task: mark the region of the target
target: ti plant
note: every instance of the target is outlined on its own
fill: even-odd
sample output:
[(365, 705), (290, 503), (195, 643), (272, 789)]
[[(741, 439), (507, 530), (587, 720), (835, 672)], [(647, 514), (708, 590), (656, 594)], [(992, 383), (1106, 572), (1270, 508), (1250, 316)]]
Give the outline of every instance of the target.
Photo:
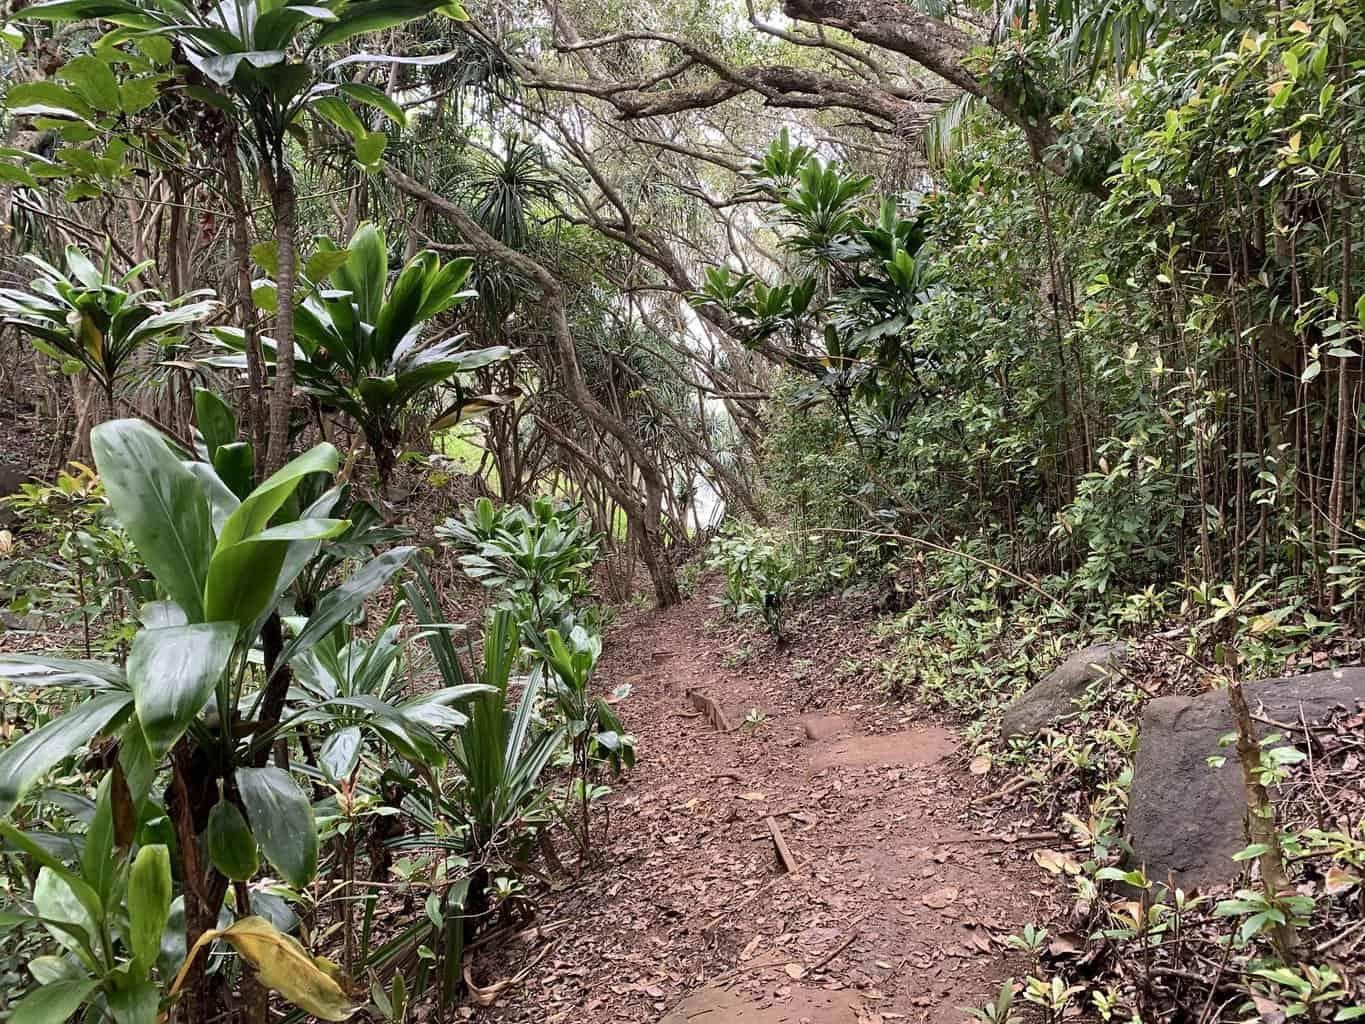
[[(591, 803), (600, 793), (593, 788), (594, 767), (605, 760), (615, 775), (635, 764), (635, 742), (606, 700), (591, 693), (591, 680), (602, 650), (601, 638), (576, 626), (566, 640), (556, 629), (547, 630), (536, 651), (549, 675), (557, 708), (564, 719), (571, 747), (575, 778), (569, 795), (578, 799), (579, 822), (576, 830), (584, 859), (591, 856)], [(572, 823), (566, 813), (566, 824)]]
[[(337, 126), (349, 135), (356, 162), (369, 171), (377, 169), (388, 142), (385, 132), (369, 130), (349, 105), (353, 103), (377, 110), (400, 126), (407, 123), (402, 108), (383, 89), (355, 80), (358, 65), (440, 64), (451, 55), (417, 57), (363, 52), (319, 60), (330, 48), (362, 35), (391, 29), (435, 13), (460, 21), (468, 18), (462, 7), (451, 0), (357, 0), (326, 0), (307, 4), (273, 0), (245, 3), (228, 0), (197, 5), (171, 0), (44, 0), (24, 8), (17, 17), (57, 24), (96, 20), (118, 25), (125, 37), (154, 38), (171, 43), (185, 64), (176, 66), (184, 94), (222, 115), (229, 204), (234, 216), (234, 254), (240, 277), (248, 258), (244, 248), (249, 232), (240, 150), (259, 175), (271, 202), (280, 272), (277, 284), (281, 299), (272, 332), (281, 350), (271, 410), (267, 467), (282, 466), (287, 451), (289, 399), (294, 385), (297, 203), (289, 140), (304, 133), (307, 120)], [(77, 109), (54, 107), (49, 96), (44, 109), (64, 119), (85, 120)], [(254, 329), (250, 341), (253, 360), (257, 353)]]
[[(458, 376), (505, 358), (511, 353), (506, 346), (466, 349), (466, 334), (436, 329), (436, 320), (477, 293), (463, 288), (473, 263), (469, 258), (443, 263), (435, 252), (423, 251), (404, 264), (390, 286), (387, 242), (382, 230), (364, 223), (343, 250), (322, 238), (303, 270), (306, 286), (294, 315), (296, 349), (294, 371), (300, 384), (326, 408), (346, 413), (360, 426), (374, 455), (381, 482), (386, 486), (402, 439), (402, 417), (415, 401), (446, 385), (455, 392), (445, 409), (436, 416), (432, 427), (447, 427), (496, 400), (466, 394)], [(273, 279), (255, 283), (256, 300), (269, 311), (278, 312), (277, 284)], [(231, 348), (243, 350), (246, 336), (239, 329), (222, 328), (214, 333)], [(276, 345), (267, 341), (264, 352), (267, 366), (276, 365)], [(277, 277), (274, 253), (263, 257)], [(246, 367), (243, 357), (229, 360), (230, 365)]]
[[(546, 816), (540, 776), (563, 743), (564, 728), (536, 729), (536, 709), (542, 695), (543, 677), (538, 670), (524, 680), (520, 699), (513, 700), (511, 685), (518, 654), (517, 624), (508, 609), (492, 613), (484, 628), (481, 669), (476, 675), (481, 691), (463, 707), (469, 720), (451, 745), (456, 777), (431, 785), (409, 777), (401, 780), (404, 808), (415, 817), (421, 831), (402, 843), (442, 861), (431, 866), (434, 874), (447, 876), (463, 870), (461, 881), (433, 895), (427, 913), (444, 961), (440, 992), (445, 1001), (454, 996), (459, 985), (464, 944), (490, 914), (489, 888), (499, 874), (515, 876), (524, 869)], [(420, 575), (404, 587), (416, 618), (426, 627), (428, 642), (444, 683), (460, 688), (472, 674), (462, 666), (440, 616), (430, 586)]]
[(183, 340), (185, 332), (204, 322), (218, 307), (211, 290), (200, 290), (170, 299), (153, 288), (135, 289), (134, 282), (152, 263), (143, 263), (123, 273), (114, 272), (110, 251), (98, 266), (73, 244), (65, 249), (65, 271), (32, 254), (21, 257), (39, 271), (27, 289), (0, 288), (0, 317), (30, 337), (35, 347), (59, 363), (65, 373), (87, 373), (111, 402), (140, 366), (137, 357), (144, 349), (163, 348)]
[(538, 498), (527, 506), (509, 506), (497, 509), (488, 498), (480, 498), (462, 519), (452, 518), (436, 528), (436, 536), (464, 552), (459, 559), (466, 575), (490, 589), (503, 591), (505, 604), (514, 609), (525, 630), (537, 633), (553, 626), (566, 633), (572, 630), (574, 604), (585, 595), (599, 542), (576, 504), (558, 504), (547, 498)]
[[(99, 425), (91, 435), (96, 461), (110, 506), (166, 599), (144, 605), (126, 666), (37, 655), (9, 655), (0, 660), (0, 674), (16, 684), (78, 692), (80, 702), (0, 752), (0, 813), (12, 814), (40, 779), (98, 737), (111, 739), (102, 758), (115, 806), (142, 817), (156, 808), (173, 823), (188, 949), (212, 933), (240, 948), (282, 943), (259, 918), (242, 917), (232, 934), (215, 932), (229, 884), (234, 885), (236, 913), (250, 914), (250, 883), (262, 858), (295, 889), (308, 885), (316, 873), (319, 850), (311, 802), (286, 768), (268, 765), (271, 752), (304, 726), (360, 727), (374, 734), (400, 756), (436, 767), (444, 762), (444, 743), (427, 716), (371, 695), (310, 697), (302, 708), (289, 707), (289, 666), (344, 623), (408, 561), (413, 549), (399, 547), (375, 557), (321, 596), (312, 612), (286, 640), (276, 607), (321, 544), (346, 530), (346, 521), (300, 513), (292, 499), (304, 478), (336, 471), (337, 452), (322, 444), (289, 463), (240, 499), (208, 463), (191, 461), (141, 420), (115, 420)], [(260, 980), (285, 995), (326, 977), (299, 948), (297, 957), (270, 960), (298, 967), (287, 978), (258, 966)], [(202, 962), (189, 958), (183, 982), (190, 1021), (206, 1020), (214, 1000)], [(157, 1006), (149, 1001), (125, 1021), (152, 1024)], [(464, 716), (447, 708), (438, 727), (458, 726)], [(154, 791), (158, 777), (169, 779), (164, 798)]]

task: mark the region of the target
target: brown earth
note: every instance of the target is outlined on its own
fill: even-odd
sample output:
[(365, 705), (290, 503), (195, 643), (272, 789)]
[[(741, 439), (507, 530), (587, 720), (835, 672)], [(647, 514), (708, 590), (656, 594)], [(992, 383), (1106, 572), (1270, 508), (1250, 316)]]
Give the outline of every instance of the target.
[[(955, 731), (885, 696), (850, 669), (872, 643), (865, 626), (830, 608), (809, 610), (790, 632), (799, 639), (779, 652), (767, 641), (732, 636), (708, 622), (717, 614), (698, 599), (666, 612), (637, 612), (612, 632), (599, 676), (605, 690), (626, 682), (633, 688), (618, 708), (639, 741), (640, 763), (604, 804), (611, 829), (598, 865), (565, 891), (541, 899), (539, 928), (474, 964), (480, 985), (515, 976), (541, 956), (522, 982), (477, 1016), (500, 1021), (665, 1021), (669, 1024), (840, 1024), (875, 1021), (958, 1022), (997, 993), (1005, 977), (1027, 974), (1027, 964), (1005, 950), (1004, 939), (1042, 916), (1052, 885), (1030, 857), (1038, 839), (1022, 824), (997, 820), (990, 804), (971, 804), (985, 790), (967, 766)], [(707, 694), (722, 710), (731, 732), (718, 731), (691, 694)], [(796, 865), (789, 873), (780, 859), (769, 821), (774, 822)], [(743, 643), (765, 652), (734, 666)]]

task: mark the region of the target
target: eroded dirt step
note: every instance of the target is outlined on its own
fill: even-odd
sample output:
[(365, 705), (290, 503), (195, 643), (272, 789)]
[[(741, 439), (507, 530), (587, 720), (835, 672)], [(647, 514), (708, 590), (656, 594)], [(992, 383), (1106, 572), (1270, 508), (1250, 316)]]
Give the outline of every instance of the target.
[(703, 989), (688, 996), (671, 1012), (662, 1019), (661, 1024), (795, 1024), (857, 1024), (876, 1019), (865, 1009), (862, 999), (850, 992), (813, 990), (799, 987), (794, 991), (767, 1001), (747, 999), (734, 992), (723, 989)]

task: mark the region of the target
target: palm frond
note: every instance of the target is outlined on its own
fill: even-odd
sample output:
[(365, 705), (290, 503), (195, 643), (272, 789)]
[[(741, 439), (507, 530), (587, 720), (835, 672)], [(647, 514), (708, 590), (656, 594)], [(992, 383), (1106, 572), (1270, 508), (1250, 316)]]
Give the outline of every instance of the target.
[(964, 92), (940, 108), (928, 122), (922, 134), (922, 143), (927, 161), (931, 166), (942, 167), (973, 138), (979, 119), (987, 109), (980, 97)]

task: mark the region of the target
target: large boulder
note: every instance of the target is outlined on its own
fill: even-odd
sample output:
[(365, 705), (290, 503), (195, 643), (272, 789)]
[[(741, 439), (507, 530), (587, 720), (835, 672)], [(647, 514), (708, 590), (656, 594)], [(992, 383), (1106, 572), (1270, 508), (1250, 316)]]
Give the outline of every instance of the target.
[[(1174, 696), (1152, 700), (1144, 709), (1130, 795), (1127, 827), (1131, 838), (1134, 864), (1144, 866), (1151, 881), (1166, 885), (1169, 879), (1188, 891), (1225, 883), (1235, 878), (1240, 865), (1230, 859), (1246, 845), (1244, 818), (1246, 811), (1245, 790), (1235, 748), (1220, 748), (1219, 740), (1235, 730), (1225, 690), (1217, 690), (1192, 697)], [(1338, 708), (1353, 710), (1365, 701), (1365, 668), (1346, 668), (1246, 684), (1242, 687), (1254, 719), (1292, 723), (1321, 721)], [(1259, 736), (1281, 730), (1256, 722)], [(1221, 767), (1211, 768), (1209, 757), (1226, 757)]]
[(1113, 674), (1113, 670), (1121, 665), (1127, 656), (1127, 647), (1120, 643), (1093, 645), (1073, 654), (1039, 682), (1015, 699), (1005, 711), (1001, 724), (1002, 734), (1006, 739), (1032, 735), (1074, 713), (1076, 700), (1083, 695), (1090, 685)]

